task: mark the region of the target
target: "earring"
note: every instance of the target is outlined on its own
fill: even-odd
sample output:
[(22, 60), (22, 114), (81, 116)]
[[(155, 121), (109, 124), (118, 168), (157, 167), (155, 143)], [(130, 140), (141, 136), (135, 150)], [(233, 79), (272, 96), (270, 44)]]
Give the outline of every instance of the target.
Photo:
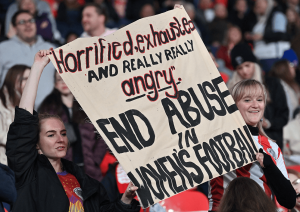
[(259, 120), (261, 121), (262, 122), (263, 122), (263, 118)]

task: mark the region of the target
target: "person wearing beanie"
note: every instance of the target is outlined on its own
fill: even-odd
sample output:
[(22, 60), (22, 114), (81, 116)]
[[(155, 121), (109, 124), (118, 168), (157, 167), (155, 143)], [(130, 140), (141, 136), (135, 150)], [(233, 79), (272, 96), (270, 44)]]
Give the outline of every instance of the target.
[(287, 124), (288, 120), (289, 112), (286, 99), (285, 92), (280, 82), (277, 78), (269, 77), (262, 78), (262, 71), (252, 50), (250, 46), (243, 43), (239, 43), (232, 49), (231, 54), (231, 61), (235, 71), (231, 79), (229, 80), (227, 85), (229, 90), (238, 82), (242, 80), (249, 79), (254, 79), (264, 84), (266, 88), (268, 96), (267, 97), (267, 103), (266, 108), (264, 114), (263, 123), (263, 127), (266, 133), (271, 139), (275, 140), (280, 148), (282, 148), (283, 140), (283, 127)]

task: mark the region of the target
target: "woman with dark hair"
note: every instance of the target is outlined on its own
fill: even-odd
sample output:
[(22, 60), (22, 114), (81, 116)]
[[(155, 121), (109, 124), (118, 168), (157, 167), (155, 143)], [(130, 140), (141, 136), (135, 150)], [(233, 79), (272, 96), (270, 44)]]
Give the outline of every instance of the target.
[(264, 192), (260, 186), (253, 180), (249, 178), (245, 177), (238, 177), (231, 181), (226, 189), (221, 201), (218, 212), (259, 212), (257, 211), (264, 212), (276, 212), (277, 210), (275, 204), (271, 200)]
[(17, 195), (17, 199), (12, 208), (13, 211), (32, 212), (64, 212), (68, 211), (89, 212), (138, 212), (140, 208), (137, 201), (133, 199), (135, 192), (138, 188), (134, 186), (130, 183), (124, 194), (115, 202), (111, 203), (103, 186), (100, 182), (88, 176), (74, 163), (64, 159), (67, 151), (68, 145), (67, 131), (60, 117), (48, 114), (39, 116), (34, 110), (34, 104), (40, 77), (44, 68), (51, 61), (48, 57), (50, 50), (41, 50), (35, 56), (33, 66), (20, 101), (19, 107), (16, 106), (14, 122), (10, 125), (7, 142), (7, 154), (9, 167), (15, 172)]
[(15, 65), (9, 69), (6, 76), (3, 84), (0, 90), (0, 163), (7, 165), (7, 158), (5, 154), (5, 148), (9, 126), (12, 122), (14, 118), (14, 108), (18, 105), (26, 82), (30, 72), (30, 67), (23, 65)]
[(293, 120), (293, 114), (295, 110), (299, 105), (300, 99), (300, 87), (296, 81), (295, 78), (296, 74), (294, 64), (286, 60), (280, 60), (275, 63), (272, 68), (269, 75), (275, 77), (279, 78), (282, 85), (284, 89), (286, 95), (288, 107), (289, 109), (289, 120)]
[(280, 205), (289, 209), (293, 208), (295, 204), (296, 194), (289, 180), (282, 153), (278, 145), (267, 136), (263, 129), (263, 125), (261, 120), (264, 114), (267, 98), (267, 93), (263, 84), (253, 79), (246, 80), (243, 80), (235, 84), (231, 90), (232, 97), (247, 126), (252, 135), (252, 138), (259, 150), (256, 156), (257, 161), (213, 179), (209, 183), (209, 194), (210, 210), (214, 211), (218, 210), (220, 202), (225, 190), (230, 182), (234, 179), (242, 176), (250, 178), (256, 182), (264, 191), (270, 199), (276, 199)]
[(54, 89), (45, 99), (40, 106), (39, 111), (41, 113), (57, 114), (62, 120), (67, 130), (67, 136), (69, 141), (70, 147), (68, 150), (65, 159), (72, 161), (79, 166), (91, 177), (100, 181), (101, 181), (103, 177), (99, 166), (106, 152), (107, 147), (104, 141), (100, 136), (95, 134), (95, 129), (91, 123), (87, 123), (87, 116), (84, 112), (80, 107), (79, 103), (75, 100), (73, 95), (63, 80), (57, 72), (55, 72), (55, 85)]

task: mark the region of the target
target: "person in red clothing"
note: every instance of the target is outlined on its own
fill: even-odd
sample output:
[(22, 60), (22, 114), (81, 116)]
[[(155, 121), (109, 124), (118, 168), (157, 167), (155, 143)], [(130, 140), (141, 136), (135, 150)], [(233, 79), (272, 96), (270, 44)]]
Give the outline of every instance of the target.
[[(253, 79), (247, 79), (236, 83), (231, 90), (232, 96), (239, 110), (251, 133), (254, 141), (260, 151), (256, 155), (257, 162), (251, 163), (243, 167), (237, 169), (213, 179), (209, 183), (209, 193), (210, 211), (217, 211), (221, 200), (227, 187), (232, 180), (238, 177), (248, 177), (255, 181), (271, 199), (277, 199), (278, 203), (284, 207), (291, 209), (295, 206), (296, 201), (296, 193), (289, 180), (282, 153), (277, 144), (266, 135), (263, 129), (261, 120), (264, 114), (265, 106), (266, 106), (267, 94), (263, 84)], [(237, 155), (237, 157), (242, 158), (242, 155)]]
[(218, 59), (222, 59), (225, 63), (226, 68), (230, 69), (230, 70), (234, 71), (234, 69), (231, 63), (231, 60), (230, 53), (234, 46), (240, 42), (241, 42), (242, 38), (242, 34), (240, 29), (236, 26), (230, 26), (227, 32), (226, 38), (225, 45), (222, 45), (218, 50), (216, 56)]

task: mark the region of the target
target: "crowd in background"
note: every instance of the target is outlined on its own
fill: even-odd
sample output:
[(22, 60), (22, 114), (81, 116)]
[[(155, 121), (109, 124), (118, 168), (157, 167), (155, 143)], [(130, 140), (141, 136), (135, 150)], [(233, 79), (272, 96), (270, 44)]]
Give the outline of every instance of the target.
[[(123, 27), (139, 19), (161, 13), (173, 9), (175, 4), (183, 5), (204, 43), (209, 50), (229, 90), (238, 82), (244, 79), (254, 79), (264, 84), (268, 94), (267, 104), (262, 123), (263, 128), (268, 136), (276, 141), (284, 154), (286, 165), (300, 165), (300, 74), (299, 70), (300, 46), (300, 0), (187, 0), (183, 1), (163, 0), (0, 0), (0, 24), (1, 28), (0, 47), (0, 163), (7, 165), (7, 159), (5, 153), (7, 132), (10, 124), (14, 121), (14, 108), (18, 105), (36, 53), (42, 49), (54, 48), (74, 40), (79, 37), (106, 36)], [(43, 113), (58, 114), (65, 124), (70, 145), (66, 158), (72, 161), (82, 168), (85, 173), (109, 186), (110, 178), (115, 172), (116, 166), (115, 159), (108, 151), (105, 143), (88, 120), (86, 115), (60, 76), (56, 72), (51, 62), (46, 67), (41, 77), (35, 103), (35, 110)], [(109, 190), (109, 195), (114, 198), (114, 191)], [(248, 53), (244, 48), (250, 48), (253, 54)]]

